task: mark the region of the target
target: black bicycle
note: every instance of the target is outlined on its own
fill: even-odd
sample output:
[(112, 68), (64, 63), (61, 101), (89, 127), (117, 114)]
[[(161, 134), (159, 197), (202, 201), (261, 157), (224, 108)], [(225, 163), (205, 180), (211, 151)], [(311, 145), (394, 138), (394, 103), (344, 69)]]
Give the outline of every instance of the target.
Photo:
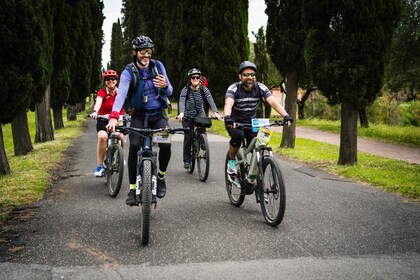
[[(119, 193), (122, 184), (124, 172), (124, 158), (123, 149), (121, 144), (122, 140), (119, 132), (112, 132), (108, 134), (108, 138), (107, 142), (106, 155), (104, 160), (105, 176), (107, 181), (106, 183), (108, 191), (109, 196), (116, 197)], [(127, 123), (125, 119), (120, 119), (118, 123), (119, 126), (123, 126)], [(99, 116), (97, 119), (102, 120), (108, 122), (108, 118)]]
[(160, 128), (156, 129), (144, 128), (137, 128), (124, 126), (120, 126), (115, 129), (125, 134), (134, 132), (141, 136), (139, 152), (136, 154), (138, 155), (136, 176), (137, 180), (136, 197), (137, 202), (142, 205), (141, 232), (141, 245), (147, 245), (149, 241), (150, 219), (152, 203), (156, 209), (157, 201), (156, 195), (157, 193), (157, 174), (158, 170), (157, 165), (157, 152), (153, 150), (153, 143), (171, 143), (171, 134), (174, 134), (178, 132), (189, 131), (189, 128)]
[[(283, 122), (278, 120), (271, 124), (267, 123), (259, 127), (257, 134), (247, 146), (244, 140), (242, 144), (242, 154), (239, 150), (236, 156), (236, 174), (228, 174), (226, 168), (230, 158), (227, 152), (225, 164), (225, 175), (226, 187), (229, 199), (232, 204), (238, 207), (244, 202), (245, 195), (255, 193), (256, 202), (260, 204), (264, 218), (269, 225), (275, 227), (279, 225), (282, 221), (284, 216), (286, 204), (286, 197), (285, 186), (281, 170), (272, 152), (272, 148), (268, 146), (272, 133), (269, 129), (270, 126), (282, 126)], [(252, 124), (236, 123), (236, 128), (247, 129), (251, 129)]]
[(207, 180), (209, 174), (210, 164), (210, 153), (208, 140), (206, 132), (206, 128), (210, 128), (212, 124), (212, 120), (218, 118), (212, 117), (182, 117), (188, 120), (193, 120), (194, 124), (194, 129), (192, 137), (192, 141), (190, 153), (190, 166), (187, 170), (191, 175), (194, 171), (195, 167), (195, 162), (197, 162), (197, 169), (199, 180), (203, 182)]

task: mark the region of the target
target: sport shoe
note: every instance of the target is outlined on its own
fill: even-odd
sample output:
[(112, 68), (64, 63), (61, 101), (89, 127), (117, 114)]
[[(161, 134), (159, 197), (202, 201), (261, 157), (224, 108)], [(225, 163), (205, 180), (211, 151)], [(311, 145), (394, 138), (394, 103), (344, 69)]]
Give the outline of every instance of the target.
[(236, 166), (236, 160), (234, 160), (230, 159), (228, 162), (227, 167), (227, 173), (231, 175), (235, 175), (237, 173)]
[(128, 196), (126, 200), (126, 205), (133, 206), (138, 206), (138, 203), (136, 199), (136, 190), (134, 189), (130, 189), (129, 194), (128, 192)]
[(97, 177), (103, 177), (105, 174), (105, 169), (103, 165), (101, 164), (99, 164), (96, 169), (94, 173), (94, 176)]
[(158, 175), (157, 182), (157, 197), (159, 198), (163, 198), (166, 194), (166, 187), (165, 178), (159, 178), (159, 176)]
[(190, 163), (187, 161), (185, 161), (184, 164), (184, 169), (187, 169), (187, 171), (190, 167)]

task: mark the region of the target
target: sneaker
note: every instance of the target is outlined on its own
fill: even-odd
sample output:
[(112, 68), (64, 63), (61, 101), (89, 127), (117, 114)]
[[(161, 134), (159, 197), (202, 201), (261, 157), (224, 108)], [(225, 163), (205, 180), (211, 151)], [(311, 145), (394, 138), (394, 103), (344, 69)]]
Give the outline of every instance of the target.
[(187, 171), (190, 167), (190, 163), (187, 161), (185, 161), (184, 164), (184, 169), (187, 169)]
[(128, 192), (128, 196), (126, 200), (126, 205), (133, 206), (138, 206), (138, 203), (136, 199), (136, 190), (134, 189), (130, 189), (129, 194)]
[(159, 178), (159, 176), (158, 175), (157, 182), (157, 197), (159, 198), (163, 198), (166, 194), (166, 187), (165, 178)]
[(96, 169), (94, 173), (94, 176), (97, 177), (104, 177), (105, 173), (105, 169), (103, 165), (101, 164), (99, 164)]
[(236, 166), (236, 160), (231, 160), (231, 158), (228, 162), (227, 167), (227, 172), (228, 174), (233, 175), (237, 173)]

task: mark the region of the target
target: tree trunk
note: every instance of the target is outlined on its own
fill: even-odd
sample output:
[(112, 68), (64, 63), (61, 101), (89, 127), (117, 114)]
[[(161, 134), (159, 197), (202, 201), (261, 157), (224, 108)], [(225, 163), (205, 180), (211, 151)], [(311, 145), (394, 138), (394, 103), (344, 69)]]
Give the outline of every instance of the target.
[(14, 152), (15, 156), (25, 155), (33, 151), (33, 146), (31, 142), (30, 134), (28, 124), (27, 114), (25, 108), (16, 113), (15, 117), (11, 123), (13, 139), (14, 147)]
[(341, 123), (340, 146), (340, 150), (338, 164), (341, 165), (355, 165), (357, 162), (357, 132), (358, 110), (351, 103), (347, 101), (343, 101), (341, 105)]
[(53, 115), (54, 129), (56, 130), (64, 128), (64, 124), (62, 114), (62, 108), (61, 106), (58, 108), (53, 108)]
[(0, 124), (0, 175), (6, 175), (11, 174), (10, 166), (9, 166), (6, 153), (5, 150), (3, 138), (2, 129), (2, 124)]
[(77, 106), (75, 105), (70, 105), (70, 103), (67, 107), (67, 120), (69, 121), (73, 121), (77, 120)]
[(305, 107), (305, 103), (308, 98), (312, 92), (313, 90), (314, 92), (315, 88), (307, 88), (306, 92), (305, 93), (300, 100), (297, 100), (298, 110), (298, 115), (299, 119), (304, 119), (305, 117), (304, 109)]
[(35, 143), (41, 143), (49, 141), (54, 140), (54, 131), (53, 131), (51, 115), (50, 110), (50, 86), (48, 86), (43, 99), (42, 102), (36, 105), (35, 113), (36, 123), (36, 132)]
[(366, 111), (366, 107), (363, 107), (365, 108), (359, 110), (359, 114), (360, 122), (361, 127), (368, 128), (369, 126), (368, 118), (367, 115)]
[(294, 120), (294, 121), (290, 127), (284, 126), (283, 131), (282, 139), (280, 147), (285, 148), (294, 148), (295, 146), (296, 119), (295, 121), (296, 115), (297, 91), (297, 72), (290, 72), (286, 74), (287, 85), (286, 83), (286, 90), (285, 109), (288, 113)]

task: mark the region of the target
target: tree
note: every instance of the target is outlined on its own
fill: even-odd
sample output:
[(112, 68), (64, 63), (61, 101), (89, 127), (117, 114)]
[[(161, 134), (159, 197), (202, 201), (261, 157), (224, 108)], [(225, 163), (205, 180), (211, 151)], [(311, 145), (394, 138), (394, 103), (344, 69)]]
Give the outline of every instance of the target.
[(394, 92), (400, 91), (402, 89), (406, 88), (410, 94), (408, 100), (416, 98), (415, 92), (420, 91), (420, 2), (417, 0), (404, 0), (402, 9), (401, 20), (397, 26), (393, 39), (389, 64), (387, 65), (385, 78), (387, 88)]
[(53, 113), (54, 129), (59, 129), (64, 128), (64, 124), (62, 114), (62, 109), (69, 96), (71, 87), (70, 70), (71, 62), (75, 54), (71, 46), (69, 35), (69, 27), (71, 30), (70, 21), (70, 12), (69, 0), (65, 0), (59, 5), (55, 5), (54, 16), (54, 39), (53, 62), (53, 70), (51, 78), (51, 98), (50, 103)]
[[(267, 7), (266, 12), (268, 16), (267, 31), (267, 45), (270, 57), (286, 81), (286, 93), (285, 109), (294, 119), (296, 116), (297, 92), (299, 80), (304, 81), (306, 74), (306, 70), (303, 52), (304, 50), (304, 32), (302, 22), (302, 0), (288, 0), (282, 1), (270, 0), (266, 0)], [(282, 140), (280, 146), (285, 147), (294, 148), (295, 144), (296, 121), (289, 127), (284, 127), (283, 130)]]
[(237, 0), (227, 1), (217, 0), (213, 1), (207, 0), (204, 5), (203, 10), (203, 16), (204, 28), (201, 35), (203, 41), (204, 57), (204, 65), (206, 66), (207, 76), (212, 86), (212, 91), (216, 104), (220, 106), (224, 103), (224, 97), (227, 87), (234, 81), (238, 80), (238, 65), (249, 57), (249, 44), (247, 28), (248, 20), (248, 1)]
[(111, 38), (110, 59), (109, 69), (113, 69), (119, 73), (121, 73), (125, 67), (125, 63), (122, 62), (123, 47), (123, 38), (120, 20), (119, 18), (117, 22), (113, 23), (112, 30)]
[(303, 19), (306, 37), (305, 46), (305, 58), (309, 72), (314, 82), (331, 104), (341, 104), (341, 119), (340, 152), (338, 163), (352, 165), (357, 163), (357, 127), (358, 111), (375, 100), (379, 93), (387, 57), (389, 53), (393, 31), (400, 13), (401, 1), (397, 0), (348, 1), (340, 0), (304, 0), (303, 11)]

